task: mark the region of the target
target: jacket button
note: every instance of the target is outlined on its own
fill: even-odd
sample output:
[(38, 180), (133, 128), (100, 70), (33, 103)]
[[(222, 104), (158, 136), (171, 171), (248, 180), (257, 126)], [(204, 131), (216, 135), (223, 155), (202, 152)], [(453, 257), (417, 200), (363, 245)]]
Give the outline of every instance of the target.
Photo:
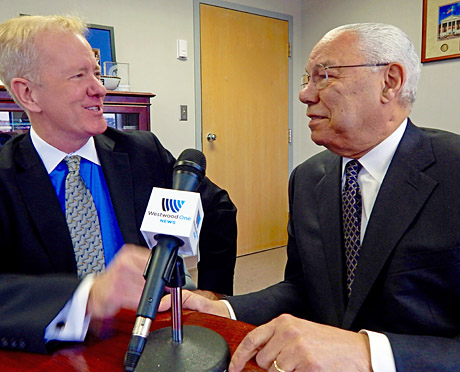
[(19, 339), (18, 343), (18, 347), (21, 349), (25, 349), (27, 345), (26, 341), (25, 340), (21, 338), (22, 339)]

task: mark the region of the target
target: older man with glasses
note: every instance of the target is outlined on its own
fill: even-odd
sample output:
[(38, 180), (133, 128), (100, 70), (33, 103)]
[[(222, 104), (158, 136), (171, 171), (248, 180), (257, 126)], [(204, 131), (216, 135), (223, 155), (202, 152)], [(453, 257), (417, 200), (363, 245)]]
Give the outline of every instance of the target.
[[(439, 130), (419, 128), (408, 119), (415, 97), (420, 71), (419, 60), (408, 37), (396, 27), (382, 24), (355, 24), (338, 27), (326, 34), (312, 50), (301, 82), (300, 101), (306, 104), (312, 141), (328, 149), (310, 158), (292, 172), (289, 189), (290, 207), (288, 258), (284, 281), (259, 292), (228, 298), (224, 301), (211, 301), (190, 292), (183, 294), (186, 307), (260, 325), (245, 338), (233, 355), (229, 372), (241, 371), (248, 360), (255, 356), (258, 365), (271, 372), (314, 371), (460, 371), (460, 365), (460, 178), (460, 136)], [(161, 309), (169, 307), (165, 299)]]

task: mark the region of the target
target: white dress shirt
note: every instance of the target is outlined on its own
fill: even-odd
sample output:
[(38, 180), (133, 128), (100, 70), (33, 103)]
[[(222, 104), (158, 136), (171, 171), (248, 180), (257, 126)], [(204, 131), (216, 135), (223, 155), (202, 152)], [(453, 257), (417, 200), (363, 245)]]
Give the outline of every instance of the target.
[[(361, 191), (363, 210), (362, 208), (361, 231), (361, 242), (363, 241), (368, 222), (371, 216), (372, 210), (380, 188), (395, 152), (401, 140), (407, 125), (407, 119), (405, 119), (401, 125), (388, 137), (377, 146), (358, 160), (362, 164), (362, 168), (358, 175), (358, 182)], [(388, 339), (384, 334), (365, 330), (359, 331), (368, 335), (370, 344), (372, 368), (374, 372), (396, 372), (395, 363), (390, 343)], [(342, 184), (345, 184), (345, 164), (352, 159), (346, 158), (342, 158)]]
[[(377, 146), (359, 159), (358, 159), (362, 166), (358, 176), (358, 183), (360, 187), (363, 202), (361, 225), (361, 243), (363, 240), (368, 222), (371, 216), (372, 210), (380, 188), (395, 152), (401, 140), (407, 125), (407, 120), (406, 118), (394, 132)], [(395, 362), (390, 342), (384, 334), (366, 330), (362, 330), (359, 332), (367, 334), (370, 342), (371, 360), (372, 367), (374, 372), (396, 372)], [(342, 187), (345, 182), (345, 165), (352, 159), (348, 158), (342, 158)], [(236, 320), (236, 316), (230, 303), (226, 300), (222, 300), (228, 308), (231, 319)]]
[[(44, 337), (46, 341), (54, 340), (79, 342), (84, 340), (86, 336), (90, 321), (90, 316), (86, 315), (86, 308), (89, 295), (94, 279), (94, 275), (90, 274), (84, 278), (71, 298), (60, 312), (46, 328)], [(100, 164), (92, 136), (84, 146), (72, 154), (68, 154), (57, 149), (49, 144), (39, 137), (32, 127), (30, 133), (32, 142), (40, 157), (49, 175), (63, 159), (69, 155), (78, 155), (96, 164)]]

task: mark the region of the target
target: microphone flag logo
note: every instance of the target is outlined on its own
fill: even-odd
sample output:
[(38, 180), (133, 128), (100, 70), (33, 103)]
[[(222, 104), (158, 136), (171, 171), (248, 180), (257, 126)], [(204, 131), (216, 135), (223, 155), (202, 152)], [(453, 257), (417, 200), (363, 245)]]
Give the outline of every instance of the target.
[(162, 198), (162, 210), (165, 212), (169, 212), (178, 213), (184, 204), (186, 200), (181, 200), (165, 198)]
[(180, 247), (179, 253), (185, 255), (196, 255), (197, 253), (200, 230), (204, 219), (204, 214), (201, 201), (201, 197), (199, 193), (180, 190), (158, 188), (154, 187), (151, 194), (144, 216), (141, 227), (141, 231), (146, 241), (149, 248), (152, 249), (157, 243), (156, 237), (159, 235), (170, 235), (178, 238), (184, 242), (184, 245)]

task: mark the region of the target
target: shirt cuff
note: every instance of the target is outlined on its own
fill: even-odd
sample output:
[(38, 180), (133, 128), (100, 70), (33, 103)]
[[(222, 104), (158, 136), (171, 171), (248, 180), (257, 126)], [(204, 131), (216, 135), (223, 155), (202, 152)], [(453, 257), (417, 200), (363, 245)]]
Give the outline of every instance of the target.
[(45, 341), (47, 342), (51, 340), (62, 341), (80, 342), (85, 339), (88, 329), (90, 321), (90, 316), (86, 314), (86, 308), (90, 290), (91, 290), (95, 276), (90, 274), (83, 279), (71, 298), (67, 302), (63, 309), (59, 313), (50, 323), (45, 330)]
[(393, 354), (392, 350), (391, 345), (388, 338), (384, 334), (366, 330), (361, 330), (360, 333), (367, 334), (370, 343), (371, 363), (374, 372), (396, 372), (396, 368)]
[[(185, 283), (182, 289), (186, 289), (192, 291), (197, 290), (197, 287), (195, 282), (194, 282), (192, 277), (187, 268), (185, 264), (185, 259), (184, 261), (184, 266), (183, 264), (185, 279)], [(185, 256), (181, 255), (179, 255), (183, 258)]]
[(226, 305), (230, 315), (230, 319), (235, 320), (237, 320), (236, 315), (229, 301), (225, 300), (219, 300), (221, 301)]

